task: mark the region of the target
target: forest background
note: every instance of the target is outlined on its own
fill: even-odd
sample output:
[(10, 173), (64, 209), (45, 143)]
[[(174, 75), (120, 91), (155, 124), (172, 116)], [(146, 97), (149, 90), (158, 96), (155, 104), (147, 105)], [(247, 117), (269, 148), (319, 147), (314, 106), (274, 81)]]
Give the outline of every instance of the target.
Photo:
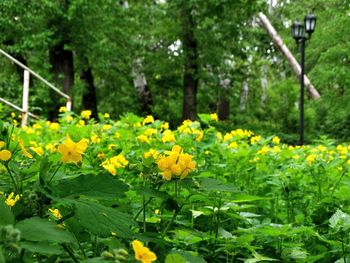
[[(73, 100), (73, 111), (78, 112), (85, 109), (91, 109), (94, 117), (98, 119), (98, 113), (109, 112), (113, 119), (126, 112), (133, 112), (139, 115), (151, 114), (157, 118), (167, 121), (174, 127), (185, 119), (195, 119), (199, 113), (218, 113), (220, 120), (219, 129), (247, 128), (262, 134), (276, 134), (286, 142), (295, 143), (298, 137), (299, 119), (298, 105), (300, 85), (290, 66), (259, 22), (257, 15), (260, 10), (266, 14), (296, 58), (300, 60), (299, 50), (290, 32), (290, 27), (294, 20), (302, 20), (305, 14), (312, 12), (317, 16), (316, 30), (306, 48), (306, 73), (322, 97), (316, 100), (306, 100), (305, 111), (306, 141), (311, 142), (323, 136), (339, 140), (349, 140), (350, 118), (350, 1), (344, 0), (287, 1), (241, 0), (135, 0), (129, 1), (97, 0), (1, 0), (0, 5), (0, 47), (72, 96)], [(30, 111), (51, 120), (56, 118), (59, 108), (66, 102), (38, 81), (32, 78), (30, 85)], [(21, 106), (23, 71), (4, 58), (0, 56), (0, 96)], [(10, 116), (10, 108), (0, 105), (1, 117)]]

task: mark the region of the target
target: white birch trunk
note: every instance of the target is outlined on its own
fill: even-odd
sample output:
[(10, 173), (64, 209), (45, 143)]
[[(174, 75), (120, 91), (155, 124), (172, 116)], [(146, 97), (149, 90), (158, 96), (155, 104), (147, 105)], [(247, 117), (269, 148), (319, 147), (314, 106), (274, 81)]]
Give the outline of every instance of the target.
[(249, 89), (249, 85), (247, 80), (246, 79), (243, 83), (243, 88), (242, 93), (240, 99), (240, 111), (243, 112), (246, 110), (246, 107), (248, 99)]

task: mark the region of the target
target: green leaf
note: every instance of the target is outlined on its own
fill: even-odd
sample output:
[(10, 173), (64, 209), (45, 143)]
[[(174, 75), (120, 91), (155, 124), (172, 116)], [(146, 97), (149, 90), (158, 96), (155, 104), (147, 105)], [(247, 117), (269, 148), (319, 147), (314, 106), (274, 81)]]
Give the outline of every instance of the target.
[(186, 259), (180, 255), (178, 254), (168, 254), (165, 260), (165, 263), (186, 263)]
[(45, 255), (58, 255), (62, 253), (63, 253), (63, 251), (60, 246), (56, 246), (49, 243), (43, 242), (34, 242), (22, 241), (21, 244), (21, 248), (22, 248), (34, 253), (39, 253)]
[(198, 180), (201, 188), (202, 188), (207, 191), (214, 191), (231, 192), (235, 193), (240, 192), (236, 186), (234, 184), (230, 183), (225, 183), (219, 180), (211, 178), (201, 178), (199, 179)]
[(1, 245), (0, 247), (0, 263), (5, 263), (6, 262), (5, 257), (3, 253), (3, 250)]
[(345, 231), (349, 229), (350, 227), (350, 216), (340, 210), (337, 210), (332, 216), (329, 220), (330, 224), (330, 227), (336, 230), (337, 231), (343, 230)]
[(54, 223), (42, 218), (34, 217), (32, 218), (23, 220), (17, 223), (16, 226), (21, 232), (21, 236), (23, 240), (43, 242), (45, 241), (60, 243), (72, 243), (75, 241), (73, 236), (68, 232), (64, 230), (58, 226)]
[(158, 190), (153, 188), (147, 187), (136, 187), (132, 189), (136, 191), (137, 191), (138, 194), (143, 195), (150, 197), (157, 197), (162, 199), (166, 199), (170, 198), (169, 194), (165, 192), (161, 191)]
[(0, 225), (10, 225), (14, 223), (14, 217), (9, 206), (7, 206), (2, 198), (0, 198)]
[(182, 251), (178, 250), (178, 251), (171, 252), (170, 254), (174, 254), (179, 255), (183, 258), (184, 258), (186, 263), (206, 263), (206, 262), (202, 257), (198, 256), (196, 252), (188, 251)]
[(75, 217), (79, 222), (83, 228), (87, 229), (91, 233), (97, 235), (106, 237), (111, 235), (111, 232), (115, 232), (118, 236), (128, 238), (130, 238), (134, 235), (129, 226), (136, 226), (136, 223), (132, 219), (130, 215), (123, 213), (114, 208), (107, 207), (100, 204), (96, 203), (86, 200), (70, 200), (68, 202), (75, 206)]
[(118, 197), (123, 197), (125, 192), (128, 190), (128, 186), (124, 183), (118, 179), (106, 173), (102, 173), (97, 175), (83, 174), (75, 178), (64, 179), (55, 182), (55, 186), (53, 187), (53, 191), (60, 197), (83, 196), (87, 196), (92, 198), (101, 199), (114, 199)]

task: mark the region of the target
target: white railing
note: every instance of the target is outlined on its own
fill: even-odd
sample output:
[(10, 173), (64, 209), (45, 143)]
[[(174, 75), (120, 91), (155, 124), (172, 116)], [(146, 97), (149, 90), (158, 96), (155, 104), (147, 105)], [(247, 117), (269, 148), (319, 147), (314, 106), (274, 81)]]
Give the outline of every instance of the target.
[(0, 101), (9, 106), (17, 110), (22, 112), (22, 126), (26, 126), (28, 121), (28, 116), (33, 117), (31, 118), (39, 119), (39, 117), (33, 113), (29, 112), (29, 92), (30, 74), (37, 78), (56, 92), (67, 99), (66, 106), (67, 111), (71, 111), (72, 102), (71, 97), (63, 92), (57, 88), (52, 84), (38, 74), (10, 55), (4, 51), (5, 50), (0, 49), (0, 54), (1, 54), (19, 66), (24, 70), (23, 93), (22, 98), (22, 108), (2, 98), (0, 98)]

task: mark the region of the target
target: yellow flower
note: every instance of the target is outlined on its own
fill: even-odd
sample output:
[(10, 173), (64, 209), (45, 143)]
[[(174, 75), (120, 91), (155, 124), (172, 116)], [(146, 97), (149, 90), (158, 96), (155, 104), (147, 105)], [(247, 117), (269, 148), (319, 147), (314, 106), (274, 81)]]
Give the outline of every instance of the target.
[(253, 136), (250, 140), (251, 144), (254, 144), (262, 139), (261, 136)]
[(77, 127), (81, 127), (85, 126), (85, 121), (83, 120), (79, 120), (77, 124), (76, 125)]
[[(1, 150), (0, 153), (0, 160), (3, 161), (8, 161), (11, 157), (11, 153), (10, 151), (5, 149), (6, 150)], [(5, 144), (4, 141), (0, 141), (0, 150), (4, 145)]]
[(32, 154), (31, 154), (25, 149), (24, 144), (22, 139), (19, 139), (19, 143), (22, 153), (28, 158), (33, 158)]
[(65, 118), (67, 122), (71, 122), (74, 118), (70, 115), (67, 115), (69, 116), (65, 116), (67, 117)]
[(150, 157), (154, 158), (155, 160), (158, 156), (159, 152), (151, 148), (148, 152), (144, 153), (144, 158), (146, 159)]
[(215, 113), (214, 113), (210, 114), (211, 121), (212, 120), (217, 122), (218, 120), (218, 115)]
[(105, 131), (106, 131), (112, 128), (112, 125), (108, 124), (106, 124), (102, 126), (102, 130)]
[(116, 170), (115, 166), (108, 161), (105, 161), (105, 162), (101, 164), (101, 166), (114, 176), (116, 175)]
[(92, 133), (91, 139), (92, 143), (96, 143), (97, 144), (101, 142), (101, 140), (97, 135)]
[(150, 250), (150, 249), (144, 246), (143, 247), (143, 243), (137, 240), (133, 240), (135, 241), (132, 241), (132, 246), (135, 253), (135, 259), (142, 262), (143, 263), (150, 263), (156, 260), (157, 260), (157, 258), (156, 254), (151, 251)]
[(63, 113), (67, 111), (66, 107), (65, 106), (61, 106), (59, 109), (59, 112)]
[(166, 130), (163, 132), (162, 141), (163, 143), (168, 142), (175, 142), (176, 140), (174, 135), (171, 130)]
[(114, 134), (115, 139), (119, 139), (121, 135), (119, 134), (121, 133), (117, 132)]
[(99, 152), (97, 156), (100, 160), (101, 160), (105, 158), (105, 154), (103, 152)]
[(12, 121), (14, 126), (17, 127), (18, 125), (18, 124), (17, 120), (13, 119)]
[(110, 114), (106, 113), (105, 112), (104, 117), (105, 119), (109, 119), (110, 118)]
[(274, 136), (272, 140), (273, 144), (278, 145), (280, 142), (280, 138), (276, 136), (275, 137)]
[(14, 206), (16, 202), (20, 199), (20, 195), (17, 194), (15, 197), (16, 198), (13, 198), (14, 194), (14, 192), (12, 192), (7, 198), (5, 201), (5, 202), (7, 205), (12, 207), (13, 206)]
[(42, 127), (40, 124), (36, 123), (34, 124), (33, 125), (33, 129), (41, 129)]
[(173, 175), (178, 176), (182, 179), (186, 177), (189, 173), (195, 169), (195, 162), (191, 159), (193, 158), (191, 155), (183, 153), (182, 148), (176, 144), (172, 149), (172, 151), (167, 151), (165, 152), (167, 156), (162, 156), (157, 160), (157, 164), (158, 168), (162, 171), (163, 178), (168, 181), (172, 178)]
[(161, 129), (164, 130), (170, 129), (169, 128), (169, 123), (168, 122), (164, 122), (161, 126)]
[(230, 133), (226, 133), (223, 138), (224, 143), (225, 142), (228, 141), (233, 138), (233, 135)]
[(115, 176), (118, 168), (125, 168), (126, 164), (127, 166), (129, 162), (122, 154), (117, 155), (119, 156), (115, 156), (105, 161), (101, 164), (101, 166), (114, 176)]
[(62, 155), (61, 160), (66, 163), (70, 163), (75, 162), (73, 163), (81, 162), (82, 160), (82, 156), (87, 147), (87, 143), (86, 140), (81, 140), (77, 143), (73, 142), (69, 136), (68, 134), (64, 143), (58, 146), (58, 150)]
[(81, 112), (81, 117), (85, 119), (90, 119), (92, 113), (91, 110), (85, 110)]
[(147, 117), (143, 120), (142, 125), (148, 124), (149, 123), (153, 123), (154, 121), (154, 119), (152, 115), (147, 115), (149, 116), (145, 116)]
[(59, 210), (54, 208), (52, 210), (50, 207), (49, 212), (57, 219), (61, 219), (62, 217), (62, 216)]
[(150, 140), (146, 135), (142, 134), (138, 136), (137, 135), (137, 139), (141, 142), (144, 142), (148, 144), (150, 144)]
[(204, 134), (203, 131), (199, 130), (195, 130), (194, 129), (193, 134), (197, 135), (197, 138), (195, 139), (198, 143), (199, 142), (203, 139)]
[(316, 158), (316, 154), (311, 154), (307, 156), (306, 160), (309, 165), (315, 162)]
[(153, 128), (149, 128), (143, 133), (147, 136), (156, 135), (158, 131), (156, 131), (158, 130)]
[(49, 127), (50, 129), (56, 131), (60, 129), (60, 125), (57, 123), (51, 123)]
[(55, 145), (52, 143), (48, 143), (45, 147), (45, 149), (51, 152), (52, 153), (56, 151)]
[(16, 114), (13, 112), (11, 112), (11, 117), (14, 118), (16, 117)]
[(237, 142), (231, 142), (228, 147), (234, 149), (238, 148), (238, 146)]
[(264, 155), (268, 153), (270, 150), (271, 149), (267, 146), (263, 146), (257, 153), (258, 154)]
[(40, 156), (42, 156), (44, 152), (42, 148), (39, 146), (37, 147), (30, 147), (30, 149)]

